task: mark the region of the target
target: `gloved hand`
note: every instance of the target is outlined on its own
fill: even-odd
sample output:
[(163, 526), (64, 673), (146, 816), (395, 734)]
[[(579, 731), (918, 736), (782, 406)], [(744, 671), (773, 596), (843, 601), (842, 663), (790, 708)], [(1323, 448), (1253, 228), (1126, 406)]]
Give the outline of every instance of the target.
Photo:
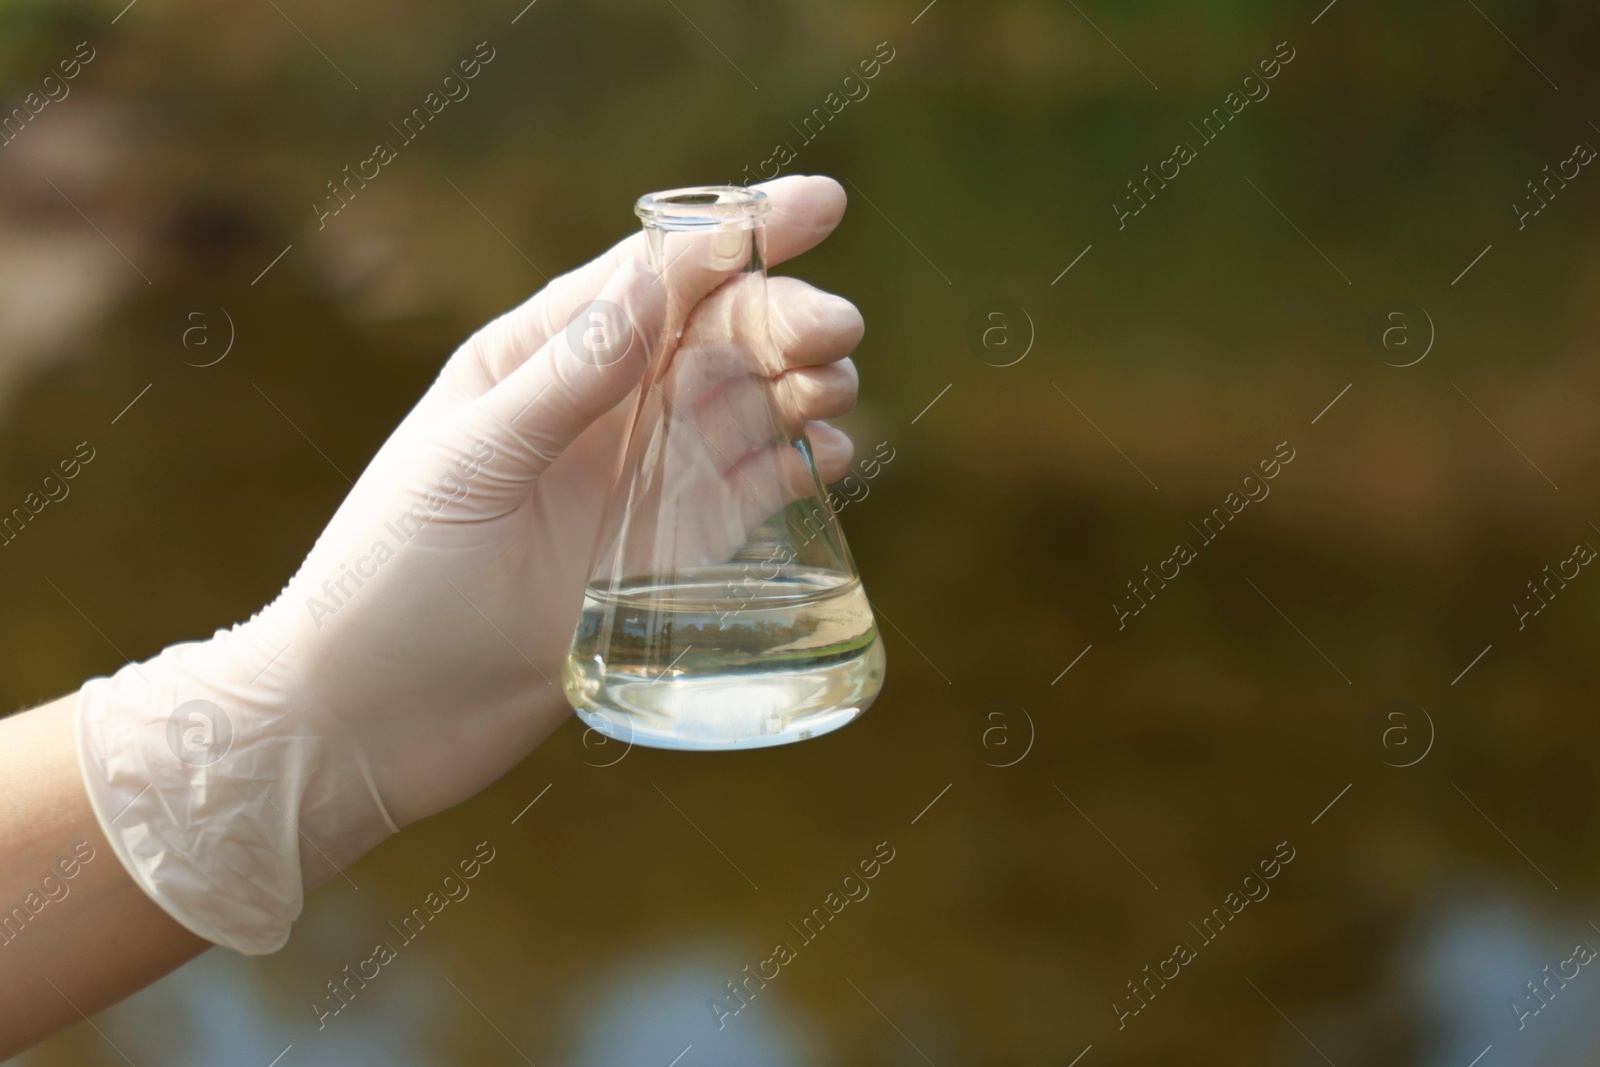
[[(477, 794), (520, 760), (568, 714), (559, 683), (633, 391), (669, 307), (691, 307), (685, 334), (695, 333), (695, 316), (717, 313), (717, 288), (728, 278), (713, 260), (677, 274), (700, 291), (668, 294), (647, 265), (643, 236), (635, 235), (483, 328), (450, 358), (438, 379), (376, 455), (282, 594), (248, 622), (86, 683), (77, 699), (77, 744), (87, 792), (108, 840), (136, 881), (165, 910), (196, 935), (247, 953), (269, 953), (284, 944), (306, 889), (325, 880), (399, 828)], [(817, 420), (844, 414), (854, 403), (857, 373), (847, 357), (863, 333), (853, 305), (791, 279), (770, 280), (771, 331), (785, 365), (772, 369), (806, 427), (825, 482), (845, 476), (853, 451), (847, 436)], [(795, 176), (769, 183), (768, 257), (775, 264), (819, 244), (840, 221), (846, 196), (832, 179)], [(575, 349), (573, 323), (597, 300), (622, 308), (635, 330), (614, 331), (609, 352)]]

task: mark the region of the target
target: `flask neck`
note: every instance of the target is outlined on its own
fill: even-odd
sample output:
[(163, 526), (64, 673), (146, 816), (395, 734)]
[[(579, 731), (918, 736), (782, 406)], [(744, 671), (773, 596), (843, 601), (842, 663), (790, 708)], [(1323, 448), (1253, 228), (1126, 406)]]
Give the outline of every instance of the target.
[[(765, 283), (767, 219), (772, 204), (764, 192), (733, 186), (705, 186), (654, 193), (640, 198), (635, 207), (645, 232), (650, 267), (660, 276), (668, 301), (660, 343), (650, 346), (654, 357), (650, 382), (668, 371), (681, 344), (689, 344), (706, 359), (731, 357), (728, 345), (735, 342), (749, 368), (773, 375), (778, 371), (766, 334), (767, 316)], [(693, 338), (684, 336), (696, 315)]]

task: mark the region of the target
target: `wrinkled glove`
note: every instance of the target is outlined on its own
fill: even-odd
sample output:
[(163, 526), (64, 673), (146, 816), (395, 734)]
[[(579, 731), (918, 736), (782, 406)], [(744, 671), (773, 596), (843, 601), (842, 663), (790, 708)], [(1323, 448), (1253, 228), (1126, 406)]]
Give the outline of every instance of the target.
[[(401, 827), (467, 799), (504, 774), (561, 723), (567, 711), (559, 684), (620, 442), (652, 342), (696, 334), (696, 316), (719, 315), (719, 290), (730, 278), (710, 248), (685, 248), (684, 255), (707, 257), (665, 280), (647, 267), (643, 235), (635, 235), (483, 328), (450, 358), (438, 379), (377, 453), (281, 595), (249, 621), (87, 682), (77, 696), (76, 729), (82, 775), (99, 823), (132, 878), (173, 918), (200, 937), (253, 955), (281, 948), (309, 888), (327, 879)], [(849, 438), (818, 420), (841, 415), (855, 403), (856, 372), (848, 357), (862, 333), (854, 305), (791, 279), (772, 278), (769, 291), (775, 389), (807, 431), (825, 482), (843, 478), (852, 456)], [(820, 243), (841, 220), (846, 197), (831, 178), (787, 177), (760, 187), (771, 197), (767, 258), (779, 263)], [(585, 326), (594, 308), (620, 309), (622, 327), (597, 332)], [(753, 442), (723, 442), (734, 459)]]

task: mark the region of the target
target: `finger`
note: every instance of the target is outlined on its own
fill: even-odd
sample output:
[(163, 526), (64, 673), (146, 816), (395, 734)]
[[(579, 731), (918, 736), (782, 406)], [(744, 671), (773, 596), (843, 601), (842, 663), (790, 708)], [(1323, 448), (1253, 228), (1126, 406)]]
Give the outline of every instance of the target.
[(730, 490), (738, 497), (746, 530), (753, 530), (783, 508), (797, 500), (817, 497), (822, 507), (826, 507), (824, 486), (846, 476), (854, 457), (854, 446), (847, 434), (824, 422), (807, 423), (805, 437), (815, 462), (818, 478), (813, 477), (810, 465), (798, 448), (788, 442), (776, 443), (748, 456), (723, 476)]
[[(689, 423), (693, 433), (673, 434), (666, 444), (679, 464), (700, 464), (700, 452), (710, 468), (721, 474), (733, 470), (751, 451), (804, 433), (808, 422), (845, 415), (855, 407), (860, 379), (853, 361), (846, 359), (834, 363), (791, 370), (775, 380), (753, 375), (728, 377), (690, 403), (682, 403), (659, 385), (665, 415), (677, 423)], [(689, 363), (697, 353), (680, 353)]]
[[(635, 233), (586, 265), (557, 278), (523, 304), (480, 329), (451, 362), (451, 384), (467, 396), (478, 396), (506, 377), (561, 330), (565, 329), (601, 292), (610, 278), (624, 262), (649, 259), (644, 233)], [(805, 252), (825, 239), (841, 221), (847, 200), (843, 188), (831, 178), (811, 176), (788, 176), (754, 187), (768, 195), (771, 205), (767, 226), (766, 262), (772, 266)]]
[(765, 291), (743, 278), (723, 285), (696, 305), (684, 326), (667, 375), (694, 375), (698, 392), (691, 393), (687, 380), (678, 385), (677, 399), (681, 404), (717, 387), (725, 378), (760, 372), (776, 378), (789, 368), (818, 365), (842, 359), (854, 352), (864, 333), (864, 321), (853, 303), (792, 278), (773, 278)]
[[(646, 573), (701, 567), (725, 562), (748, 541), (751, 533), (785, 506), (803, 498), (813, 501), (798, 521), (791, 520), (788, 535), (801, 541), (812, 541), (827, 521), (825, 493), (797, 445), (784, 441), (753, 452), (732, 468), (723, 468), (703, 446), (692, 449), (682, 462), (671, 464), (672, 475), (656, 486), (655, 506), (641, 513), (626, 565), (631, 572)], [(821, 422), (807, 425), (807, 441), (822, 482), (838, 481), (850, 470), (854, 445), (841, 431)], [(669, 538), (648, 535), (651, 529), (673, 531)]]
[(775, 395), (796, 420), (805, 422), (841, 417), (854, 409), (859, 392), (859, 374), (853, 360), (847, 358), (830, 364), (795, 369), (782, 375), (775, 384)]
[(770, 335), (779, 352), (782, 365), (790, 368), (822, 364), (841, 359), (855, 351), (864, 335), (865, 325), (860, 311), (847, 299), (824, 291), (795, 278), (777, 277), (769, 280), (768, 293)]
[(728, 381), (690, 407), (687, 413), (715, 453), (727, 461), (721, 469), (728, 470), (752, 449), (768, 445), (790, 433), (800, 433), (808, 422), (840, 417), (855, 409), (860, 379), (853, 361), (846, 359), (835, 363), (790, 371), (771, 383), (753, 377)]
[[(726, 284), (696, 306), (660, 383), (679, 415), (686, 414), (717, 448), (736, 461), (750, 448), (765, 444), (785, 435), (799, 435), (806, 420), (841, 416), (853, 407), (859, 378), (846, 358), (861, 339), (864, 328), (859, 311), (850, 302), (794, 279), (774, 279), (764, 300), (746, 284)], [(841, 362), (848, 365), (841, 372), (826, 369)], [(768, 389), (768, 371), (777, 375)]]
[(482, 430), (503, 445), (511, 460), (495, 472), (512, 487), (530, 484), (583, 430), (622, 401), (638, 383), (648, 362), (647, 339), (657, 336), (665, 311), (664, 293), (658, 279), (641, 264), (630, 260), (614, 272), (599, 295), (610, 310), (580, 331), (568, 330), (551, 337), (535, 354), (475, 402), (471, 413), (483, 422)]

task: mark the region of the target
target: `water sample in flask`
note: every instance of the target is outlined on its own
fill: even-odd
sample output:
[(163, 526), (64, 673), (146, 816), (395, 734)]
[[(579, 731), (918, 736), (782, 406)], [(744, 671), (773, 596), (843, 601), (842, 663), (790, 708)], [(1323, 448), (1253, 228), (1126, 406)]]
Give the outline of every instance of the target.
[(768, 198), (759, 191), (727, 186), (672, 190), (638, 200), (651, 267), (664, 287), (666, 314), (658, 335), (646, 338), (648, 362), (605, 510), (584, 602), (562, 679), (567, 698), (588, 726), (634, 745), (682, 749), (738, 749), (782, 744), (823, 734), (850, 722), (870, 705), (884, 682), (885, 658), (873, 614), (815, 463), (798, 400), (783, 377), (782, 356), (770, 337), (765, 266)]

